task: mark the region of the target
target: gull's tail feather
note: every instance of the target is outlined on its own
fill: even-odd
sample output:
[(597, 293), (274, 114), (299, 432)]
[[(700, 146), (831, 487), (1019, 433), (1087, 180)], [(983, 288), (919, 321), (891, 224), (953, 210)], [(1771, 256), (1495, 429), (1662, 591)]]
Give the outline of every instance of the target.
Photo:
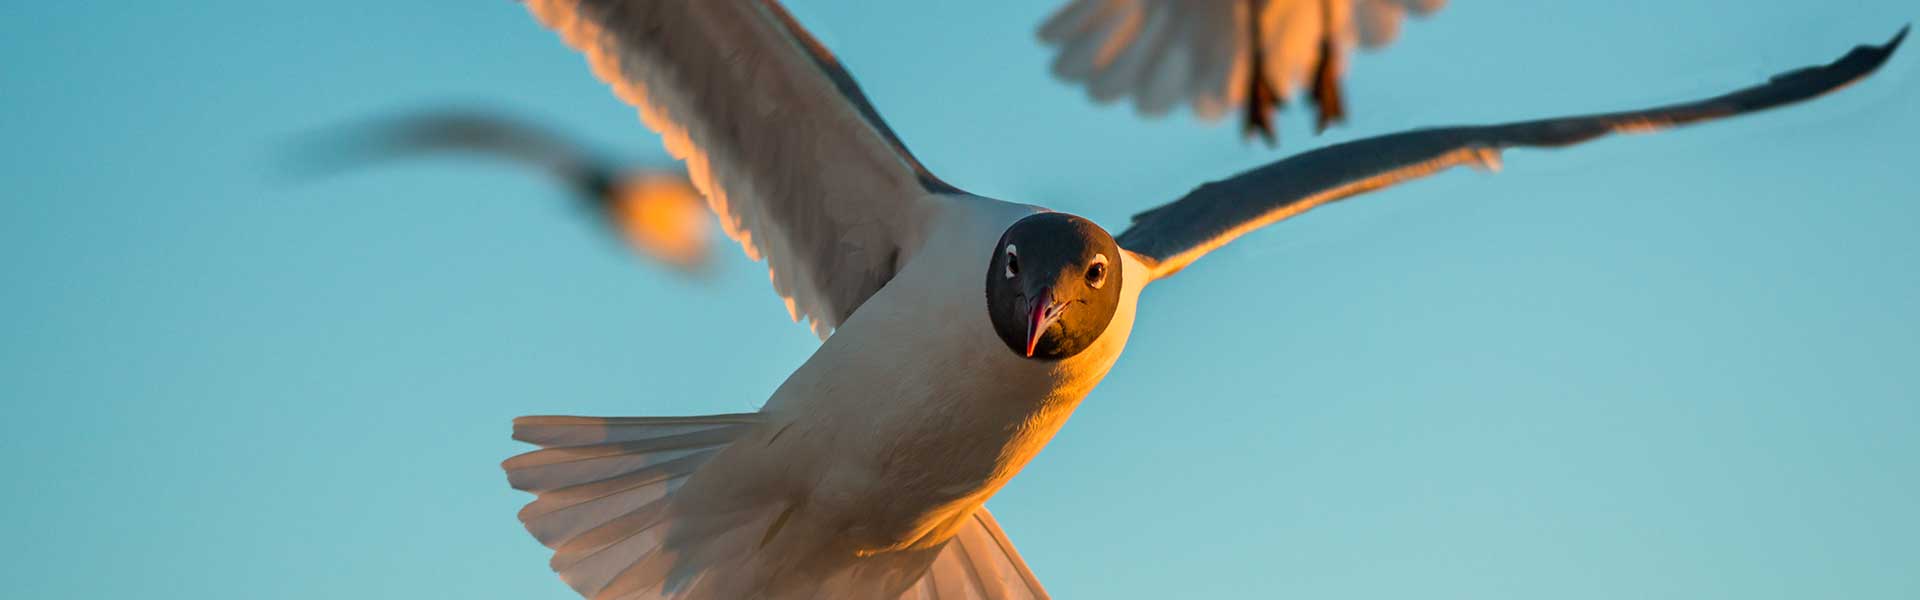
[(927, 570), (915, 584), (900, 596), (901, 600), (1044, 600), (1050, 598), (986, 508), (979, 508), (953, 539), (947, 541)]
[[(841, 543), (839, 526), (795, 516), (806, 508), (776, 497), (757, 500), (741, 492), (737, 459), (715, 464), (712, 460), (737, 441), (748, 439), (746, 451), (777, 438), (781, 431), (765, 428), (762, 413), (687, 417), (635, 418), (532, 416), (515, 419), (513, 438), (543, 447), (502, 462), (512, 487), (538, 495), (518, 513), (528, 532), (555, 552), (549, 566), (584, 598), (634, 600), (700, 600), (766, 596), (810, 598), (898, 598), (916, 600), (1045, 600), (1047, 594), (986, 509), (974, 508), (945, 543), (933, 548), (885, 552), (861, 557)], [(722, 471), (711, 471), (684, 494), (683, 487), (709, 464)]]
[[(696, 417), (608, 418), (545, 416), (520, 417), (514, 421), (514, 438), (544, 447), (509, 459), (502, 464), (513, 487), (539, 496), (520, 511), (519, 517), (532, 536), (555, 551), (550, 566), (577, 592), (588, 598), (671, 598), (669, 577), (684, 570), (678, 553), (666, 546), (668, 531), (712, 528), (714, 524), (679, 523), (674, 496), (690, 477), (729, 444), (755, 429), (762, 419), (758, 414), (728, 414)], [(734, 523), (714, 533), (727, 535), (746, 524)]]

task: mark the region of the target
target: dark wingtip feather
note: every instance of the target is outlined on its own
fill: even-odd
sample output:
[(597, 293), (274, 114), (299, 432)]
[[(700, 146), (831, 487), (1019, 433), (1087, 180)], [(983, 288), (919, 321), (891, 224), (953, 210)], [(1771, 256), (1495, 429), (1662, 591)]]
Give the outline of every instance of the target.
[(1864, 50), (1873, 55), (1875, 68), (1884, 62), (1901, 46), (1908, 34), (1912, 25), (1910, 23), (1905, 25), (1887, 42), (1877, 47), (1864, 46), (1856, 49), (1849, 56)]
[(1865, 61), (1870, 65), (1868, 69), (1876, 68), (1885, 62), (1903, 43), (1911, 28), (1911, 23), (1905, 25), (1891, 38), (1886, 42), (1878, 46), (1868, 45), (1859, 45), (1834, 64), (1846, 63), (1852, 61)]
[(1861, 78), (1873, 72), (1885, 63), (1904, 41), (1911, 28), (1911, 24), (1906, 24), (1886, 43), (1879, 45), (1858, 45), (1840, 58), (1827, 65), (1808, 67), (1779, 74), (1771, 78), (1769, 82), (1778, 82), (1799, 78), (1825, 76), (1830, 73), (1843, 73), (1848, 79), (1847, 83)]

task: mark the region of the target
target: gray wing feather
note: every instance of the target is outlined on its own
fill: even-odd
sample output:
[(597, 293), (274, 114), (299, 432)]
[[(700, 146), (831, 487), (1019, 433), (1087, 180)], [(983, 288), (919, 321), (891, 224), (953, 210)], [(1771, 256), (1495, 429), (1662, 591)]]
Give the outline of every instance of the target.
[(1640, 110), (1492, 125), (1424, 129), (1347, 142), (1304, 153), (1218, 181), (1202, 185), (1176, 201), (1134, 216), (1132, 226), (1116, 238), (1121, 246), (1149, 261), (1155, 279), (1175, 273), (1202, 255), (1253, 230), (1294, 216), (1321, 205), (1430, 174), (1456, 165), (1475, 164), (1497, 169), (1499, 151), (1512, 147), (1559, 147), (1577, 144), (1612, 133), (1638, 133), (1729, 117), (1807, 100), (1838, 89), (1869, 75), (1888, 59), (1909, 31), (1905, 27), (1892, 40), (1880, 46), (1860, 46), (1828, 65), (1800, 69), (1775, 76), (1765, 83), (1709, 99)]
[(931, 193), (954, 191), (925, 170), (877, 115), (845, 70), (776, 4), (768, 0), (643, 1), (600, 0), (528, 0), (529, 11), (587, 56), (596, 74), (639, 111), (642, 121), (661, 134), (670, 152), (686, 161), (690, 177), (707, 199), (727, 231), (753, 259), (767, 259), (772, 282), (794, 318), (808, 317), (816, 333), (826, 336), (887, 281), (918, 245)]

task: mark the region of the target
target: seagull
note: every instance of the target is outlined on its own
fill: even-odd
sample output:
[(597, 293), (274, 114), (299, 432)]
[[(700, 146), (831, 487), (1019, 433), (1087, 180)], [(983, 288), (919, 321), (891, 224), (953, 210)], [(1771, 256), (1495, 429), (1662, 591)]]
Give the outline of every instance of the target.
[(1056, 78), (1083, 85), (1095, 102), (1108, 103), (1130, 95), (1137, 113), (1154, 117), (1186, 102), (1202, 120), (1214, 120), (1237, 108), (1241, 113), (1243, 138), (1259, 137), (1270, 147), (1277, 143), (1272, 114), (1299, 89), (1307, 89), (1316, 112), (1316, 134), (1346, 118), (1340, 83), (1350, 49), (1356, 45), (1370, 49), (1383, 47), (1397, 38), (1401, 21), (1408, 15), (1427, 15), (1442, 8), (1446, 0), (1073, 0), (1049, 17), (1037, 31), (1040, 41), (1059, 49), (1051, 67)]
[(969, 194), (931, 173), (888, 127), (835, 57), (773, 0), (525, 0), (530, 13), (587, 57), (590, 66), (681, 159), (732, 238), (769, 267), (771, 283), (796, 321), (806, 318), (824, 342), (755, 412), (679, 417), (528, 416), (514, 420), (513, 438), (542, 447), (503, 461), (510, 486), (537, 495), (518, 514), (526, 530), (553, 551), (550, 567), (581, 596), (597, 599), (818, 598), (1029, 599), (1049, 596), (984, 504), (1041, 450), (1115, 363), (1128, 341), (1142, 290), (1238, 237), (1321, 205), (1461, 164), (1491, 166), (1505, 148), (1567, 146), (1600, 137), (1714, 120), (1810, 99), (1867, 76), (1886, 60), (1905, 33), (1882, 46), (1860, 46), (1831, 64), (1785, 73), (1759, 85), (1712, 98), (1640, 110), (1490, 125), (1423, 129), (1324, 147), (1200, 186), (1182, 198), (1140, 214), (1117, 236), (1085, 217)]
[(600, 159), (590, 149), (551, 130), (499, 114), (466, 109), (444, 108), (399, 115), (315, 137), (295, 148), (300, 168), (308, 171), (333, 172), (381, 160), (449, 152), (473, 153), (509, 159), (545, 171), (579, 198), (585, 207), (637, 252), (685, 275), (701, 275), (709, 261), (713, 224), (708, 206), (680, 169), (652, 167), (617, 168)]

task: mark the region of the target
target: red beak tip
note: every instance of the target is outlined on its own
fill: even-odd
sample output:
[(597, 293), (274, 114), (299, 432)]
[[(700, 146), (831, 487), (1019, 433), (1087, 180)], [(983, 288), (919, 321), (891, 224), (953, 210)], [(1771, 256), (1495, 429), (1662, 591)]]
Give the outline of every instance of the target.
[(1028, 332), (1025, 356), (1031, 358), (1034, 354), (1038, 340), (1044, 334), (1047, 323), (1045, 323), (1045, 312), (1051, 300), (1050, 289), (1044, 288), (1029, 308), (1028, 319)]

